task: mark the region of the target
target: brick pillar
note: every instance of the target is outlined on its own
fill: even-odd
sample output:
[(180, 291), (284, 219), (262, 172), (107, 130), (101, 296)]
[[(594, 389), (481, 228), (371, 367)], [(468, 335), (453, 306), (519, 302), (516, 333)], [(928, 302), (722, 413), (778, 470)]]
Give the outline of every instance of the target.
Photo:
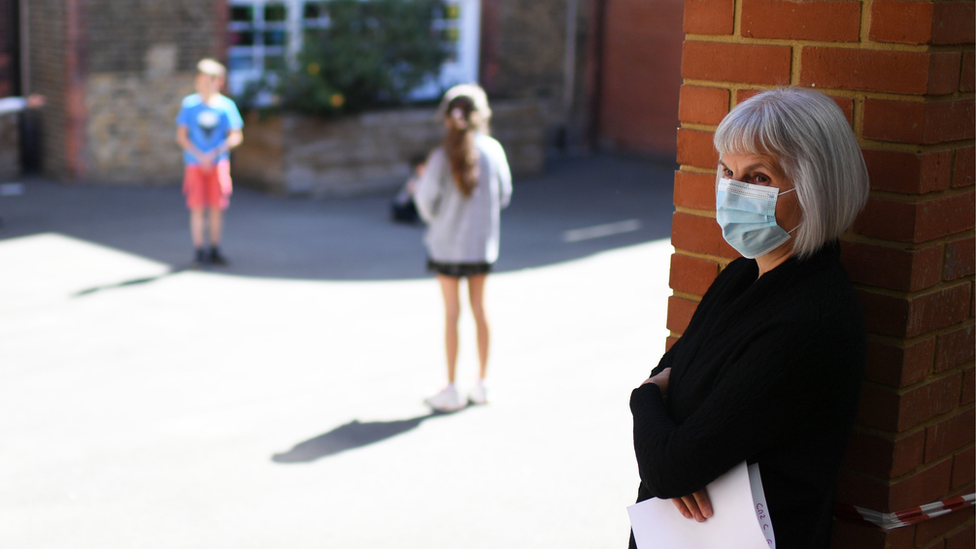
[[(861, 295), (869, 333), (868, 364), (857, 425), (837, 489), (837, 501), (888, 513), (974, 491), (974, 295), (974, 87), (974, 3), (970, 1), (927, 2), (896, 0), (686, 0), (685, 7), (677, 160), (681, 166), (675, 177), (670, 302), (667, 320), (669, 346), (682, 334), (707, 286), (737, 254), (723, 240), (714, 218), (714, 179), (717, 154), (712, 145), (713, 130), (730, 108), (758, 90), (785, 85), (811, 87), (832, 96), (845, 112), (863, 149), (871, 180), (871, 199), (852, 229), (843, 238), (843, 259)], [(974, 547), (972, 508), (915, 525), (889, 531), (836, 522), (833, 547), (852, 549)]]
[(72, 180), (78, 180), (84, 177), (87, 171), (86, 152), (86, 134), (87, 112), (85, 93), (87, 73), (87, 48), (84, 5), (82, 0), (64, 0), (65, 34), (64, 67), (66, 87), (62, 90), (64, 97), (66, 127), (64, 136), (65, 144), (65, 158), (66, 176)]
[[(0, 99), (17, 93), (17, 70), (19, 66), (17, 59), (19, 48), (15, 40), (19, 26), (19, 22), (16, 17), (17, 13), (15, 0), (0, 0)], [(17, 177), (20, 173), (18, 117), (14, 116), (0, 117), (0, 180)]]

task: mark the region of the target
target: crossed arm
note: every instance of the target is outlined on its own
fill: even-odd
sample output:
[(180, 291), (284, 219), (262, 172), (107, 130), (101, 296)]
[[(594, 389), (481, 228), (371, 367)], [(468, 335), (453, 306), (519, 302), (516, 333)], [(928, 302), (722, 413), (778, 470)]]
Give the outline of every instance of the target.
[[(672, 502), (683, 516), (689, 519), (693, 518), (698, 522), (703, 522), (713, 514), (713, 510), (705, 488), (690, 495), (671, 499)], [(671, 368), (669, 367), (664, 369), (659, 373), (645, 380), (641, 385), (652, 383), (656, 384), (660, 390), (662, 395), (666, 395)]]
[(664, 360), (632, 394), (631, 408), (634, 415), (635, 445), (642, 482), (651, 493), (659, 497), (670, 498), (683, 516), (702, 522), (713, 512), (703, 487), (739, 462), (758, 455), (788, 437), (824, 403), (833, 399), (831, 370), (845, 367), (831, 352), (831, 345), (817, 345), (818, 337), (800, 340), (786, 336), (802, 332), (800, 319), (795, 324), (765, 331), (752, 340), (716, 380), (710, 394), (693, 413), (677, 425), (667, 412), (664, 398), (668, 393), (671, 361)]

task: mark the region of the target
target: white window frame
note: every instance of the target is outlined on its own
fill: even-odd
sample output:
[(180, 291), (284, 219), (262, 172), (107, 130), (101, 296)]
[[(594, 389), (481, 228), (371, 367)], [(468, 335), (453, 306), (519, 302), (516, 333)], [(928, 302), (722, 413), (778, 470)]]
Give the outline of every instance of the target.
[[(270, 55), (284, 55), (286, 62), (293, 63), (301, 49), (306, 28), (323, 27), (328, 25), (327, 18), (308, 21), (303, 18), (305, 4), (317, 0), (227, 0), (228, 10), (232, 6), (247, 6), (253, 8), (254, 18), (253, 23), (228, 22), (227, 28), (229, 32), (252, 30), (255, 34), (254, 46), (228, 46), (229, 62), (227, 84), (231, 95), (240, 95), (250, 82), (259, 81), (265, 74), (264, 60)], [(478, 83), (481, 0), (445, 0), (450, 10), (454, 6), (458, 11), (458, 18), (454, 20), (441, 20), (434, 23), (437, 29), (456, 28), (458, 37), (456, 55), (444, 64), (437, 78), (422, 84), (409, 97), (415, 100), (436, 98), (442, 90), (459, 83)], [(268, 23), (263, 20), (266, 5), (284, 5), (287, 11), (285, 23)], [(267, 30), (285, 30), (288, 41), (285, 46), (267, 46), (263, 44), (263, 33)], [(233, 67), (234, 57), (251, 57), (251, 68), (243, 69)], [(271, 97), (258, 97), (259, 102), (269, 102)]]
[[(234, 6), (244, 6), (252, 8), (254, 16), (251, 23), (228, 21), (227, 28), (229, 32), (250, 31), (254, 33), (254, 45), (244, 46), (232, 45), (228, 47), (228, 71), (227, 86), (232, 95), (238, 95), (242, 93), (249, 82), (260, 80), (266, 70), (265, 61), (268, 56), (281, 55), (286, 61), (294, 58), (293, 45), (296, 27), (293, 22), (296, 5), (305, 3), (301, 0), (229, 0), (228, 9)], [(287, 17), (284, 22), (266, 22), (263, 17), (267, 5), (285, 5)], [(283, 30), (286, 34), (286, 44), (281, 46), (269, 46), (264, 44), (264, 31)], [(245, 69), (234, 68), (234, 58), (250, 58), (252, 67)]]

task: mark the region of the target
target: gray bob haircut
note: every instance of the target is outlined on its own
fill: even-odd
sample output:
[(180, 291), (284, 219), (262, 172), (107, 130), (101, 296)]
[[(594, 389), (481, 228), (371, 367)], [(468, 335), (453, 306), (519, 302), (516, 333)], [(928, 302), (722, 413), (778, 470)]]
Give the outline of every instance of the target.
[(812, 255), (825, 244), (840, 236), (852, 223), (867, 201), (869, 190), (868, 175), (860, 148), (843, 112), (833, 100), (819, 92), (798, 88), (781, 88), (760, 93), (737, 105), (719, 124), (714, 137), (714, 144), (720, 155), (745, 153), (772, 157), (777, 161), (795, 187), (802, 214), (800, 225), (795, 235), (793, 253), (802, 259)]

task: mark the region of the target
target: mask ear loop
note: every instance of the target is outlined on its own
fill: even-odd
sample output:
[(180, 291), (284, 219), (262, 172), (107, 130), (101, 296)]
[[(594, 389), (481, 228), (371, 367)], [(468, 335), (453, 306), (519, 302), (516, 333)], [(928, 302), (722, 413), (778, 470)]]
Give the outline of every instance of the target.
[[(796, 187), (794, 187), (786, 191), (779, 192), (777, 196), (777, 200), (780, 196), (796, 191)], [(788, 231), (787, 230), (787, 234), (791, 234), (797, 230), (800, 226), (802, 224), (802, 220), (794, 227), (795, 228)]]

